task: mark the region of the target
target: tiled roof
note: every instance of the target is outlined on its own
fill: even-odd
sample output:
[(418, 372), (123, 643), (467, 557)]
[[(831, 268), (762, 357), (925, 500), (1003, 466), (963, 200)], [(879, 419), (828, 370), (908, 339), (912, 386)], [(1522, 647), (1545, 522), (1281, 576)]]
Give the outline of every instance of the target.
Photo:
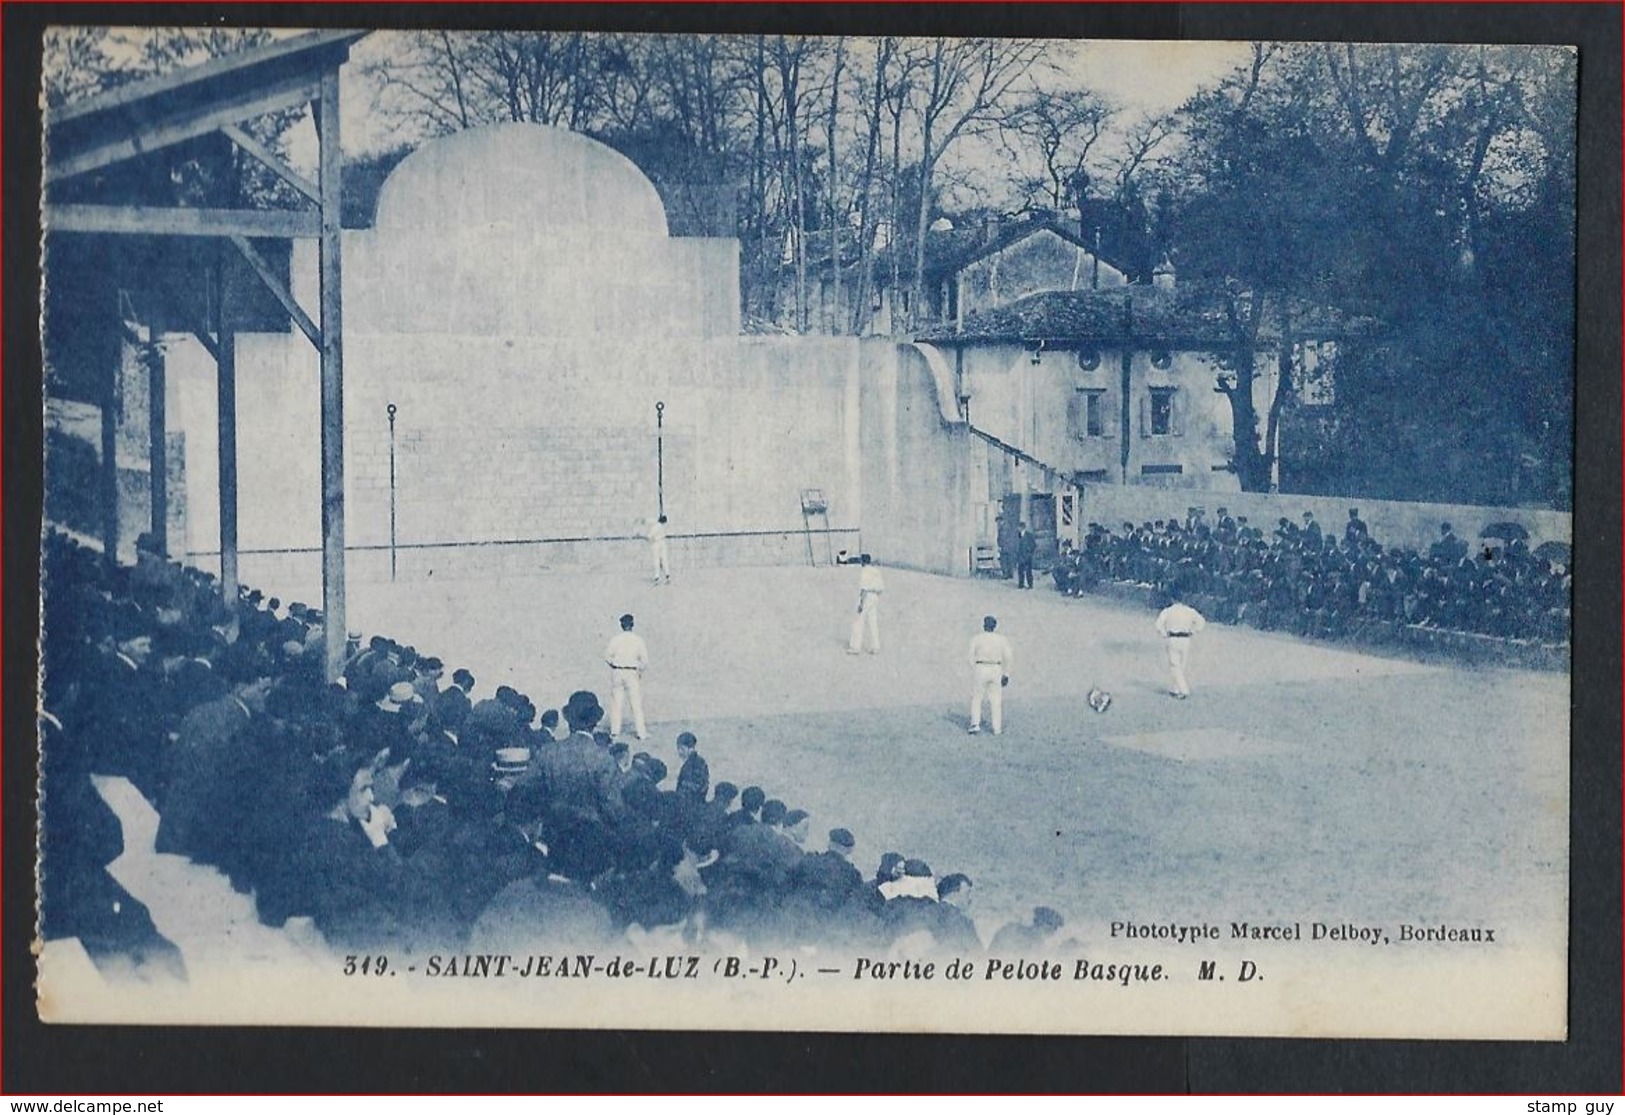
[[(927, 233), (927, 275), (933, 279), (954, 274), (979, 260), (1001, 251), (1040, 232), (1050, 232), (1085, 250), (1093, 250), (1074, 225), (1053, 212), (1040, 212), (1002, 219), (994, 228), (979, 224)], [(1122, 269), (1109, 245), (1103, 245), (1101, 256), (1103, 262)], [(908, 257), (901, 262), (912, 275), (913, 253), (912, 244), (899, 245)], [(879, 258), (882, 262), (888, 258), (883, 251)]]
[[(1234, 343), (1223, 291), (1190, 287), (1164, 290), (1138, 284), (1110, 289), (1039, 292), (1002, 307), (969, 315), (960, 330), (949, 322), (922, 332), (917, 339), (942, 343), (1068, 341), (1120, 343), (1126, 340), (1172, 348), (1214, 348)], [(1325, 339), (1373, 332), (1375, 321), (1344, 314), (1333, 308), (1292, 299), (1291, 314), (1296, 335)], [(1261, 341), (1279, 336), (1278, 315), (1267, 311), (1260, 329)]]

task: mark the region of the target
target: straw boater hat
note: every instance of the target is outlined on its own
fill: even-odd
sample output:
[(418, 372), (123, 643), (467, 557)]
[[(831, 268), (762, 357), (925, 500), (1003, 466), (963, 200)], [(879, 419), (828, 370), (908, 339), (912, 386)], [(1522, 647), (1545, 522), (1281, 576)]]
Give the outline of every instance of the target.
[(397, 681), (391, 685), (383, 699), (379, 703), (379, 707), (391, 711), (397, 711), (412, 703), (420, 703), (422, 699), (408, 681)]
[(496, 750), (492, 771), (499, 776), (512, 776), (524, 774), (530, 768), (531, 750), (525, 747), (503, 747)]

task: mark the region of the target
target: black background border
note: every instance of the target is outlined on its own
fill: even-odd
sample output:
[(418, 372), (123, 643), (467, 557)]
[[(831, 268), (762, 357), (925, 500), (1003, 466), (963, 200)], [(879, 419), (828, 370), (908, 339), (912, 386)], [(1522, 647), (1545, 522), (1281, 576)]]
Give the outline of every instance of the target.
[[(0, 1087), (6, 1094), (157, 1094), (685, 1091), (1136, 1092), (1429, 1092), (1615, 1094), (1621, 1092), (1621, 259), (1621, 6), (1614, 4), (651, 5), (289, 4), (256, 5), (6, 4), (0, 10), (4, 47), (4, 355), (0, 465), (4, 472), (3, 1041)], [(35, 1016), (32, 988), (35, 661), (42, 445), (38, 332), (39, 32), (46, 23), (172, 24), (212, 21), (289, 26), (582, 27), (603, 30), (1035, 35), (1058, 37), (1571, 43), (1579, 46), (1581, 74), (1575, 522), (1576, 582), (1571, 833), (1570, 1040), (1561, 1043), (1046, 1037), (624, 1031), (365, 1030), (324, 1028), (43, 1026)]]

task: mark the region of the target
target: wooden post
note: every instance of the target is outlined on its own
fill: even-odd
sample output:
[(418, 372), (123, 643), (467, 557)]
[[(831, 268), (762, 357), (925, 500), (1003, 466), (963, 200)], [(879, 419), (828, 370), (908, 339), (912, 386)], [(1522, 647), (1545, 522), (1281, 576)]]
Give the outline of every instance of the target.
[(225, 302), (226, 290), (224, 251), (222, 244), (216, 270), (215, 327), (217, 351), (218, 493), (219, 506), (220, 586), (223, 601), (229, 610), (236, 612), (240, 593), (238, 539), (238, 479), (237, 472), (235, 339)]
[(105, 363), (105, 388), (101, 402), (101, 528), (105, 563), (109, 570), (117, 565), (119, 533), (119, 496), (117, 450), (117, 422), (121, 404), (120, 390), (123, 350), (122, 327), (115, 295), (106, 345), (101, 348)]
[(167, 458), (165, 398), (166, 382), (164, 351), (155, 338), (142, 349), (148, 375), (150, 506), (149, 527), (157, 553), (167, 557), (170, 552), (168, 536)]
[(336, 65), (324, 71), (316, 116), (320, 150), (318, 183), (321, 196), (320, 281), (321, 377), (321, 475), (323, 550), (322, 561), (325, 664), (328, 681), (336, 680), (342, 672), (346, 635), (343, 453), (342, 368), (341, 171), (339, 74)]

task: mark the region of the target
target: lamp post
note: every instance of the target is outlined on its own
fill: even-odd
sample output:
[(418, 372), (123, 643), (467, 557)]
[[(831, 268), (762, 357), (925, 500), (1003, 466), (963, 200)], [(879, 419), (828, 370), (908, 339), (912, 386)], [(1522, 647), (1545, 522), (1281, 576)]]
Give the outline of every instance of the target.
[(397, 562), (396, 482), (395, 445), (395, 426), (398, 407), (391, 401), (386, 408), (389, 426), (389, 473), (390, 495), (390, 565), (392, 582), (396, 580)]
[(663, 415), (666, 404), (662, 401), (657, 401), (655, 405), (657, 421), (657, 492), (658, 516), (664, 517), (663, 476)]

